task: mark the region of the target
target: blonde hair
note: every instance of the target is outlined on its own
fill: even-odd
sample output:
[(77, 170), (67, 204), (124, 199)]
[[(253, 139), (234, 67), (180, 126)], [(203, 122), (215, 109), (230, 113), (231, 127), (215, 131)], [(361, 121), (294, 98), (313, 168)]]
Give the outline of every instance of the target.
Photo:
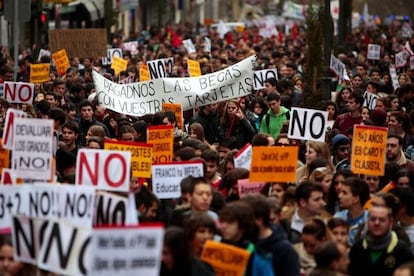
[(320, 168), (316, 168), (311, 174), (310, 173), (309, 180), (313, 181), (320, 182), (325, 178), (325, 176), (329, 175), (333, 175), (333, 171), (330, 169), (326, 167), (318, 167)]

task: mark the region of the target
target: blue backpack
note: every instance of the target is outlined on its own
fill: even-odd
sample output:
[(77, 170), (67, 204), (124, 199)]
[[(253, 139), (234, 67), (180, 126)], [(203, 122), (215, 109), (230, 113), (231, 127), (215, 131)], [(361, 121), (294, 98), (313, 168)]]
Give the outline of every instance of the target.
[(256, 251), (255, 248), (254, 244), (250, 243), (247, 249), (252, 255), (252, 271), (251, 275), (254, 276), (275, 276), (275, 274), (273, 266), (273, 257), (271, 253), (267, 254), (262, 254)]

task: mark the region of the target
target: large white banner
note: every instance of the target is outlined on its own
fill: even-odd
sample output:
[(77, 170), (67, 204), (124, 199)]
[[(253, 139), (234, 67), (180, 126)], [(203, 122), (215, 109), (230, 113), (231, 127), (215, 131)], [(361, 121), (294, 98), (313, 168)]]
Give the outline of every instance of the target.
[(109, 109), (120, 113), (135, 116), (141, 116), (145, 114), (162, 111), (162, 102), (182, 104), (184, 110), (222, 101), (245, 96), (251, 94), (253, 90), (253, 76), (255, 56), (251, 56), (236, 64), (232, 65), (225, 69), (209, 74), (197, 77), (185, 78), (161, 78), (143, 82), (128, 84), (117, 84), (105, 78), (97, 72), (93, 71), (93, 76), (98, 98), (100, 104)]

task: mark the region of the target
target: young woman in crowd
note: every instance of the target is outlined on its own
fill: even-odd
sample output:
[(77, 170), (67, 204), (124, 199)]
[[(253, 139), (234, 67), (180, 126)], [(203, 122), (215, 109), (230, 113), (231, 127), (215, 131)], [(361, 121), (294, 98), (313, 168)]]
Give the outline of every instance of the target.
[(202, 252), (206, 241), (213, 239), (217, 229), (214, 221), (209, 215), (201, 213), (197, 213), (192, 215), (191, 215), (186, 224), (185, 231), (186, 229), (187, 236), (190, 243), (190, 247), (193, 255), (199, 258)]
[(327, 167), (331, 169), (333, 172), (334, 168), (334, 167), (331, 160), (331, 156), (329, 148), (327, 144), (322, 142), (308, 141), (306, 144), (306, 151), (305, 155), (306, 163), (301, 167), (297, 169), (297, 182), (299, 183), (304, 180), (308, 180), (311, 172), (310, 170), (310, 166), (311, 162), (318, 158), (324, 159), (328, 163)]
[(0, 237), (0, 275), (5, 276), (31, 276), (36, 275), (36, 268), (31, 265), (22, 263), (14, 260), (13, 253), (14, 250), (11, 235), (7, 234), (1, 234)]

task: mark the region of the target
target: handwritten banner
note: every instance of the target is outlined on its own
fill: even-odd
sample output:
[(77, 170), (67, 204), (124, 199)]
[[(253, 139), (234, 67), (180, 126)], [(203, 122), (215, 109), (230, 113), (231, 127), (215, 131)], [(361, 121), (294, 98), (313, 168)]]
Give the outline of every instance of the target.
[(385, 160), (387, 137), (387, 128), (382, 127), (359, 125), (355, 125), (354, 127), (352, 147), (351, 164), (351, 170), (356, 174), (365, 174), (383, 176), (385, 171)]
[(152, 163), (163, 163), (172, 162), (173, 158), (174, 129), (173, 126), (149, 126), (147, 130), (148, 131), (147, 138), (147, 143), (152, 144), (153, 146), (153, 154)]
[(153, 113), (161, 111), (163, 102), (182, 104), (184, 111), (192, 108), (235, 98), (243, 97), (252, 93), (253, 77), (253, 67), (256, 56), (251, 56), (238, 63), (216, 72), (198, 77), (190, 78), (160, 78), (148, 81), (130, 84), (118, 84), (107, 79), (93, 70), (93, 76), (98, 98), (100, 104), (109, 109), (120, 113), (135, 116), (141, 116), (148, 113)]
[(50, 79), (50, 64), (48, 63), (43, 63), (39, 64), (31, 64), (30, 67), (30, 82), (33, 83), (41, 83), (48, 82)]
[(126, 151), (131, 152), (131, 162), (132, 176), (134, 177), (151, 178), (151, 167), (153, 154), (152, 145), (148, 144), (121, 141), (117, 141), (106, 139), (104, 145), (104, 149), (109, 150)]
[(266, 182), (250, 182), (249, 179), (239, 179), (237, 182), (238, 186), (238, 190), (240, 198), (243, 198), (248, 195), (253, 194), (258, 194), (266, 184)]
[(254, 182), (272, 182), (276, 180), (280, 182), (292, 182), (296, 181), (296, 174), (298, 154), (298, 147), (292, 146), (269, 147), (265, 146), (255, 146), (253, 149), (252, 162), (249, 181)]
[(210, 264), (213, 268), (217, 276), (218, 275), (226, 275), (243, 276), (247, 266), (250, 255), (250, 252), (241, 248), (230, 245), (223, 243), (207, 240), (204, 249), (202, 253), (201, 260), (202, 260)]
[(61, 76), (66, 74), (66, 71), (70, 66), (69, 60), (65, 49), (62, 49), (52, 54), (52, 58), (55, 64), (55, 66), (59, 75)]

